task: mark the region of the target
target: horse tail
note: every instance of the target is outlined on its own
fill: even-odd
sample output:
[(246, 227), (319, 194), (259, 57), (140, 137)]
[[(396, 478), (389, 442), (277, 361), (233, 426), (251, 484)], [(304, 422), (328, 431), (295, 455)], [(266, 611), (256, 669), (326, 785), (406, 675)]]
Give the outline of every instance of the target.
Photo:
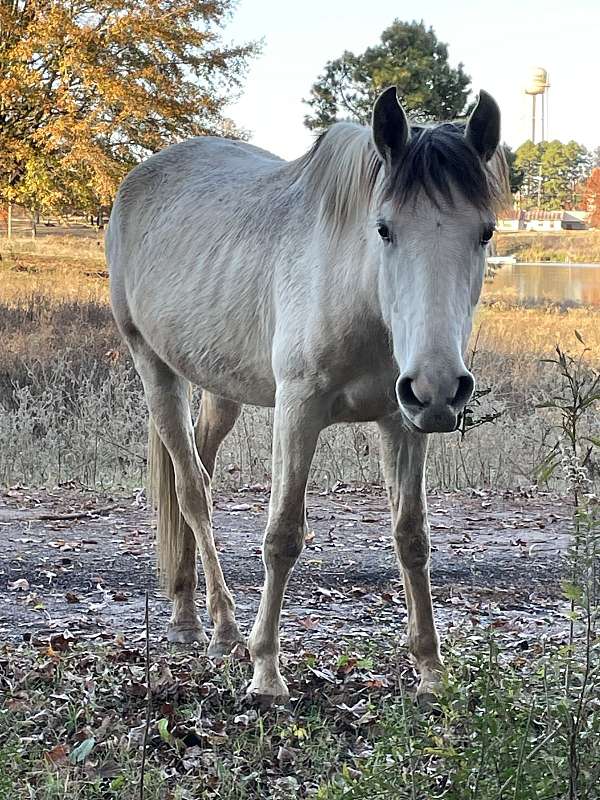
[(175, 474), (170, 454), (162, 441), (151, 418), (149, 422), (148, 455), (148, 487), (150, 500), (156, 512), (157, 529), (156, 540), (157, 566), (161, 586), (169, 597), (173, 599), (176, 569), (180, 561), (182, 545), (186, 538), (185, 531), (187, 524), (181, 512), (176, 492)]

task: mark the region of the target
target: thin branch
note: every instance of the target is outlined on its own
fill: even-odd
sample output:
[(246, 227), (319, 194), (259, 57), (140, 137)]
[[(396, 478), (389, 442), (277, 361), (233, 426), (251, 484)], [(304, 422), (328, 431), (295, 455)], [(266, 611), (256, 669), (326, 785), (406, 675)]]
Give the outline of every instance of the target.
[(86, 518), (90, 518), (107, 514), (120, 507), (114, 503), (113, 505), (108, 506), (97, 509), (90, 509), (83, 511), (62, 513), (64, 514), (54, 513), (40, 514), (32, 517), (28, 517), (29, 520), (42, 521), (65, 520), (74, 520)]
[(148, 588), (145, 592), (145, 640), (146, 644), (145, 651), (145, 667), (147, 696), (146, 711), (146, 715), (142, 748), (142, 752), (140, 773), (139, 794), (140, 800), (144, 800), (144, 788), (146, 761), (147, 744), (151, 715), (151, 695), (150, 672), (150, 649), (149, 626), (149, 603)]

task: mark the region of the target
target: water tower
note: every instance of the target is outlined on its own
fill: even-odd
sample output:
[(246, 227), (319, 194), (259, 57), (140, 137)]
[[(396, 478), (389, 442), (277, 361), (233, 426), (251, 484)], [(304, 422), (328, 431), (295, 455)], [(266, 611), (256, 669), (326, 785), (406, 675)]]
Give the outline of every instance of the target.
[(547, 91), (550, 85), (547, 71), (544, 68), (538, 67), (533, 69), (527, 85), (525, 89), (525, 93), (532, 96), (532, 140), (535, 144), (536, 112), (536, 97), (541, 94), (541, 141), (545, 140), (546, 105), (545, 100)]

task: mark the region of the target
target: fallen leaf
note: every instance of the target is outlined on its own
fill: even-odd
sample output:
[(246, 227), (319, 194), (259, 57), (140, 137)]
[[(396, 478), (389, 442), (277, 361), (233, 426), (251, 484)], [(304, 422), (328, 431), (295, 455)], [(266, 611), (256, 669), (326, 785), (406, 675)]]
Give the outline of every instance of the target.
[(28, 591), (30, 587), (29, 581), (25, 578), (20, 578), (13, 582), (8, 584), (9, 590), (16, 591)]
[(91, 752), (95, 744), (95, 739), (92, 737), (84, 740), (75, 748), (71, 752), (69, 756), (70, 763), (76, 764), (84, 762)]
[(53, 635), (50, 638), (50, 648), (56, 652), (65, 652), (68, 648), (70, 644), (74, 642), (74, 638), (67, 630), (62, 633)]
[(50, 750), (44, 753), (44, 760), (53, 767), (57, 768), (66, 764), (69, 762), (69, 749), (63, 744), (59, 744)]
[(300, 618), (297, 620), (299, 625), (306, 630), (313, 630), (319, 626), (319, 619), (311, 616), (309, 616), (304, 618)]

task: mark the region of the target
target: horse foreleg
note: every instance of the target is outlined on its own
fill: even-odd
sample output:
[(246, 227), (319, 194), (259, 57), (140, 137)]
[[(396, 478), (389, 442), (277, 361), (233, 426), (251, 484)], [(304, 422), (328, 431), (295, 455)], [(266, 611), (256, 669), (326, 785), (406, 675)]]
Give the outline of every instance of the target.
[(418, 698), (425, 699), (436, 691), (440, 681), (442, 666), (438, 636), (434, 619), (429, 573), (430, 546), (425, 487), (425, 467), (427, 447), (427, 436), (405, 430), (400, 419), (394, 415), (379, 422), (384, 472), (392, 516), (392, 525), (395, 547), (402, 571), (408, 612), (408, 647), (414, 659), (420, 678), (417, 694)]
[(278, 387), (274, 419), (273, 468), (272, 488), (268, 520), (263, 546), (265, 580), (258, 613), (248, 643), (254, 666), (253, 678), (247, 692), (249, 696), (268, 702), (275, 700), (286, 701), (290, 695), (279, 670), (279, 631), (281, 610), (285, 589), (292, 569), (304, 547), (306, 526), (305, 493), (310, 467), (321, 428), (322, 410), (317, 402), (304, 400), (292, 387)]

